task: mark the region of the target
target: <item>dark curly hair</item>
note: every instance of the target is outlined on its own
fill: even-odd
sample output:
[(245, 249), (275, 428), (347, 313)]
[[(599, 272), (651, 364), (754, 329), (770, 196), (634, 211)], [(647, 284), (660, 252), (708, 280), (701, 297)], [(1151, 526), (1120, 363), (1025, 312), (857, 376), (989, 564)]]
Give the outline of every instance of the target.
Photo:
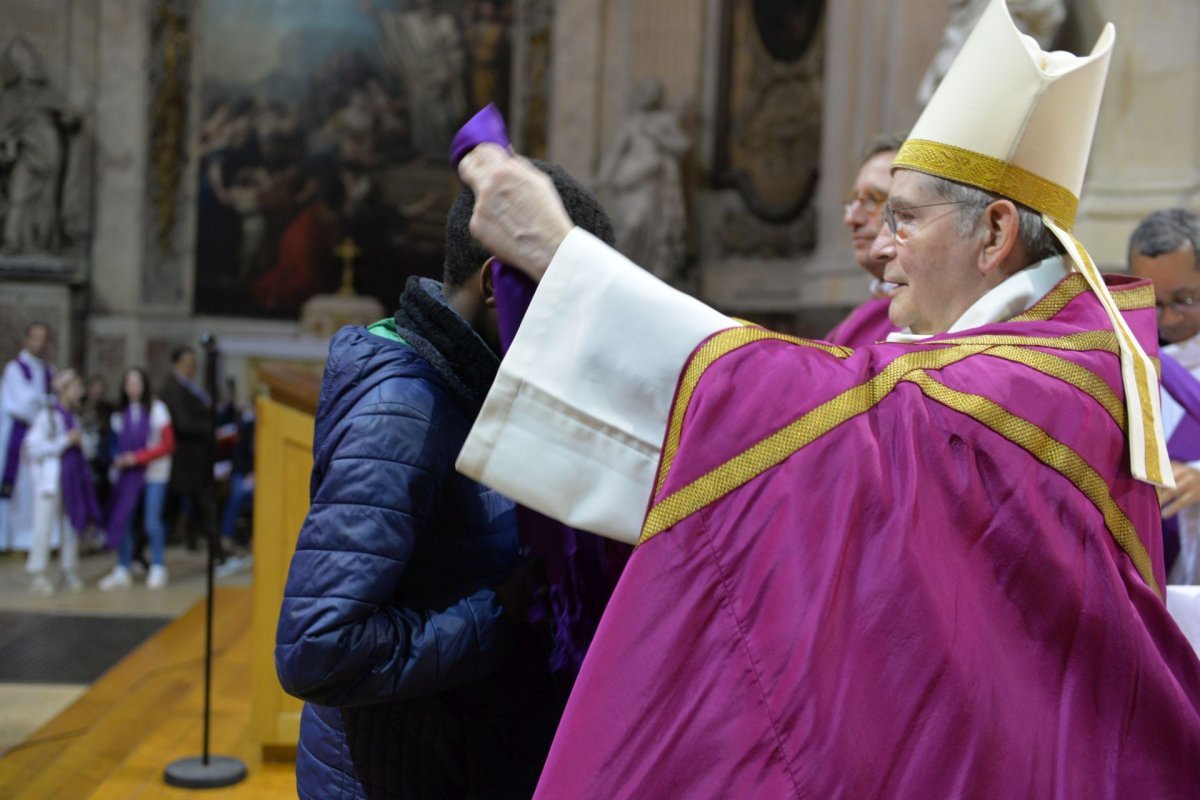
[[(475, 198), (469, 188), (464, 188), (451, 207), (447, 220), (443, 282), (448, 289), (462, 287), (491, 255), (468, 231)], [(615, 243), (615, 236), (611, 220), (593, 193), (559, 166), (532, 159), (533, 164), (550, 176), (568, 214), (574, 223), (611, 246)]]

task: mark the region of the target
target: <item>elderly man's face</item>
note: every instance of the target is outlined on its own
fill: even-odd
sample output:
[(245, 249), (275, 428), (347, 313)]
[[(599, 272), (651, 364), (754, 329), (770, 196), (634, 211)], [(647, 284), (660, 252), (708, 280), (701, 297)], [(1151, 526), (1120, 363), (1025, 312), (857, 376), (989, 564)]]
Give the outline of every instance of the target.
[(24, 342), (24, 348), (27, 352), (36, 357), (42, 357), (45, 353), (49, 343), (49, 331), (44, 325), (32, 325), (29, 330)]
[(851, 193), (844, 208), (843, 225), (850, 231), (857, 264), (877, 278), (882, 277), (884, 264), (871, 256), (872, 245), (880, 230), (884, 204), (887, 200), (892, 181), (890, 168), (897, 152), (888, 150), (871, 156), (861, 167)]
[(895, 212), (899, 232), (896, 238), (885, 224), (872, 247), (872, 257), (885, 263), (883, 279), (898, 284), (889, 308), (889, 315), (893, 323), (921, 334), (944, 333), (989, 288), (978, 267), (983, 237), (975, 231), (965, 236), (958, 232), (957, 215), (959, 208), (927, 189), (921, 173), (900, 169), (895, 172), (888, 202)]
[(1137, 277), (1150, 279), (1154, 287), (1160, 335), (1166, 341), (1172, 343), (1184, 341), (1200, 333), (1200, 271), (1197, 267), (1197, 255), (1192, 244), (1188, 242), (1171, 252), (1154, 257), (1146, 256), (1136, 251), (1131, 254), (1130, 261), (1131, 270)]

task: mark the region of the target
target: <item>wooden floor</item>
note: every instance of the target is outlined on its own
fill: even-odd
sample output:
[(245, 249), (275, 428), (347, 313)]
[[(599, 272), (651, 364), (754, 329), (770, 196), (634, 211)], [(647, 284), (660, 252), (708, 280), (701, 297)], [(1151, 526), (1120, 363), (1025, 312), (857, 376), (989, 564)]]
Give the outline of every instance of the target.
[(0, 798), (11, 800), (132, 800), (136, 798), (203, 798), (239, 800), (295, 797), (293, 764), (263, 764), (251, 736), (250, 679), (251, 589), (221, 587), (215, 596), (211, 753), (239, 757), (249, 770), (249, 777), (235, 787), (199, 792), (176, 789), (162, 783), (163, 768), (175, 759), (199, 755), (202, 743), (201, 722), (203, 683), (204, 602), (199, 603), (130, 654), (65, 711), (0, 760)]

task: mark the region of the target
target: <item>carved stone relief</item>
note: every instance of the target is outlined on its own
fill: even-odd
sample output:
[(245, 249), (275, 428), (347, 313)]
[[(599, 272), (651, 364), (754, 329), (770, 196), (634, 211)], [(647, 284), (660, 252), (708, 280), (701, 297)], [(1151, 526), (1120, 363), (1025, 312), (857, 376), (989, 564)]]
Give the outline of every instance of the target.
[(42, 53), (20, 32), (0, 44), (0, 246), (0, 262), (16, 262), (28, 271), (69, 272), (85, 252), (90, 228), (90, 161), (87, 157), (89, 144), (82, 114), (68, 106), (60, 89), (51, 83)]
[(722, 54), (722, 84), (719, 91), (715, 177), (716, 185), (736, 187), (751, 211), (762, 220), (784, 222), (796, 219), (812, 200), (817, 181), (821, 135), (824, 46), (823, 1), (816, 0), (794, 3), (773, 2), (769, 0), (725, 0)]

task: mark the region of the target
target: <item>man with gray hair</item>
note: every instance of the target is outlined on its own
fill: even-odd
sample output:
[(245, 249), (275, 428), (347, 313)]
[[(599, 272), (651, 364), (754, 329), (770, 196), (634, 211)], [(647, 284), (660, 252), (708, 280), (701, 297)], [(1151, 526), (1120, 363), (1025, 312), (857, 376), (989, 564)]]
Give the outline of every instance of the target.
[(1191, 797), (1200, 778), (1200, 663), (1166, 609), (1156, 486), (1174, 486), (1159, 420), (1153, 292), (1145, 281), (1101, 274), (1072, 233), (1114, 33), (1107, 25), (1091, 54), (1045, 53), (1015, 29), (1002, 0), (992, 1), (896, 158), (883, 227), (872, 248), (897, 288), (888, 313), (903, 332), (855, 350), (745, 326), (661, 284), (570, 223), (544, 177), (502, 147), (480, 145), (460, 162), (459, 173), (477, 195), (472, 232), (498, 257), (539, 283), (533, 301), (456, 464), (463, 473), (563, 522), (638, 542), (580, 671), (541, 778), (535, 800), (587, 797)]
[(1184, 369), (1195, 379), (1200, 379), (1200, 215), (1185, 208), (1154, 211), (1135, 228), (1128, 245), (1129, 270), (1138, 277), (1153, 281), (1159, 334), (1163, 344), (1163, 424), (1176, 485), (1174, 489), (1161, 491), (1164, 545), (1169, 584), (1200, 584), (1200, 418), (1188, 402), (1193, 392), (1200, 394), (1200, 384), (1188, 380)]

